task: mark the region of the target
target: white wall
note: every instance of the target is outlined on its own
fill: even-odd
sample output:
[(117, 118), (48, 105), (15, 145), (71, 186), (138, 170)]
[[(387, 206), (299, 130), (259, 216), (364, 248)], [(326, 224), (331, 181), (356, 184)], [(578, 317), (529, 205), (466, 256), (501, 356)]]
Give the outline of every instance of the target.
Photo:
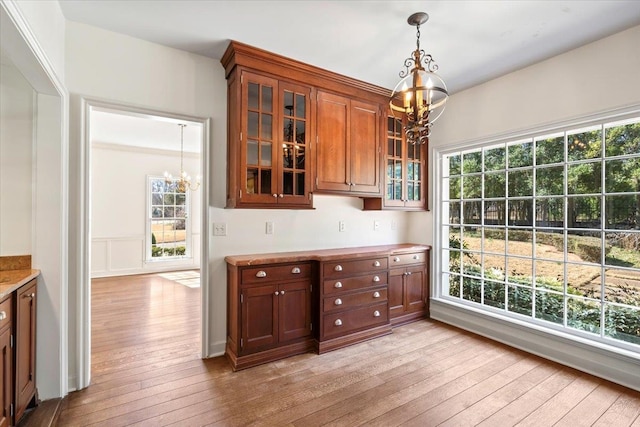
[[(224, 209), (226, 198), (226, 83), (222, 66), (217, 61), (82, 24), (67, 22), (67, 52), (66, 73), (69, 90), (74, 93), (164, 111), (212, 118), (210, 197), (210, 222), (226, 222), (228, 231), (226, 237), (210, 237), (209, 283), (210, 291), (210, 354), (222, 354), (226, 338), (226, 274), (224, 256), (232, 254), (269, 252), (401, 242), (406, 240), (406, 221), (411, 214), (396, 212), (363, 212), (360, 199), (345, 197), (315, 196), (315, 211)], [(275, 223), (274, 235), (265, 235), (265, 222), (269, 220)], [(347, 231), (338, 233), (338, 220), (346, 221)], [(373, 218), (380, 220), (382, 226), (378, 232), (373, 232)], [(71, 117), (71, 127), (79, 126), (79, 115)], [(397, 222), (396, 230), (391, 230), (391, 219)]]
[[(434, 126), (432, 148), (457, 147), (524, 132), (528, 132), (607, 112), (622, 111), (640, 107), (640, 25), (630, 29), (451, 96), (442, 118)], [(640, 391), (640, 372), (638, 355), (560, 333), (552, 333), (542, 328), (535, 329), (530, 324), (524, 325), (509, 319), (439, 300), (431, 300), (431, 316), (440, 320), (627, 386)], [(433, 214), (417, 215), (411, 229), (430, 236), (424, 243), (433, 243)], [(431, 279), (437, 284), (440, 280), (437, 274)], [(437, 186), (436, 176), (429, 180)]]
[[(98, 277), (143, 273), (200, 267), (200, 221), (201, 215), (200, 190), (190, 192), (191, 203), (189, 211), (192, 225), (191, 257), (179, 260), (147, 263), (145, 239), (147, 210), (147, 176), (162, 176), (165, 170), (176, 176), (179, 174), (180, 152), (148, 149), (92, 142), (91, 222), (91, 277)], [(194, 177), (199, 174), (199, 154), (184, 153), (184, 168)]]
[(0, 256), (32, 254), (32, 166), (34, 102), (34, 90), (14, 66), (3, 63), (0, 67)]

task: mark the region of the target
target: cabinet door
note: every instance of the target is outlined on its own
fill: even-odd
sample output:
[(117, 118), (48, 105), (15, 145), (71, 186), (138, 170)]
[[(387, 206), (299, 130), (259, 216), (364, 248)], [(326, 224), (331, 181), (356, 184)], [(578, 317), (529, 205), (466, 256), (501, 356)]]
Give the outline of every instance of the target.
[(316, 118), (317, 135), (316, 156), (316, 173), (317, 177), (316, 186), (317, 190), (340, 191), (348, 192), (350, 188), (349, 163), (349, 150), (348, 141), (350, 125), (349, 120), (349, 99), (341, 96), (318, 91)]
[(311, 321), (311, 310), (310, 285), (308, 281), (297, 282), (280, 285), (280, 294), (278, 297), (278, 311), (279, 341), (284, 342), (312, 335), (310, 327)]
[(313, 151), (310, 146), (311, 124), (311, 105), (310, 101), (311, 89), (307, 87), (288, 83), (280, 82), (280, 126), (279, 137), (277, 145), (278, 157), (277, 161), (278, 167), (278, 204), (300, 205), (311, 205), (311, 199), (310, 195), (313, 158)]
[(350, 169), (348, 174), (352, 192), (380, 194), (380, 149), (379, 145), (380, 123), (379, 106), (375, 104), (352, 100), (350, 111)]
[(420, 266), (408, 267), (407, 270), (407, 275), (405, 275), (404, 294), (405, 294), (404, 305), (406, 312), (422, 311), (425, 307), (425, 299), (426, 295), (425, 291), (426, 279), (426, 274), (424, 265), (418, 265)]
[(398, 269), (393, 269), (389, 271), (388, 290), (388, 297), (390, 317), (394, 317), (404, 313), (404, 296), (403, 287), (405, 268), (400, 268)]
[(0, 335), (0, 360), (1, 364), (0, 369), (0, 402), (2, 406), (0, 409), (0, 427), (5, 427), (10, 425), (11, 417), (10, 409), (12, 401), (12, 354), (10, 345), (11, 335), (11, 328), (7, 327)]
[(241, 316), (242, 320), (241, 324), (242, 334), (241, 352), (246, 354), (261, 348), (265, 348), (275, 345), (278, 339), (277, 330), (277, 302), (275, 293), (278, 288), (274, 285), (265, 285), (267, 286), (249, 287), (242, 290)]
[(16, 402), (15, 417), (16, 422), (20, 419), (30, 401), (33, 397), (35, 392), (35, 357), (36, 335), (36, 302), (37, 298), (36, 281), (34, 280), (31, 285), (26, 285), (17, 292), (16, 309), (16, 339), (15, 362), (16, 366), (15, 373), (15, 398)]
[(280, 152), (274, 147), (276, 143), (277, 111), (278, 80), (243, 71), (241, 89), (241, 117), (240, 162), (238, 166), (240, 170), (239, 186), (241, 190), (239, 197), (240, 203), (276, 204), (278, 199), (276, 154)]

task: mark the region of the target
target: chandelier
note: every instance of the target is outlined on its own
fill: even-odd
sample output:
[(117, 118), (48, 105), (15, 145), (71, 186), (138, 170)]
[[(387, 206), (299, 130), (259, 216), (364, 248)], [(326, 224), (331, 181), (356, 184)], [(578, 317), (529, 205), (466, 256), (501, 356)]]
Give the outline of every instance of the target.
[(178, 124), (181, 129), (180, 161), (180, 174), (178, 179), (174, 179), (172, 175), (166, 171), (164, 172), (165, 184), (176, 184), (178, 192), (185, 193), (187, 189), (193, 191), (197, 190), (200, 185), (200, 180), (199, 175), (193, 183), (191, 176), (184, 171), (183, 162), (184, 153), (183, 144), (184, 146), (183, 139), (184, 127), (186, 127), (186, 124)]
[(436, 73), (438, 68), (431, 55), (420, 49), (420, 25), (424, 24), (429, 18), (428, 13), (418, 12), (411, 15), (407, 20), (408, 24), (417, 27), (417, 37), (416, 48), (411, 57), (405, 59), (404, 65), (405, 69), (400, 71), (399, 75), (401, 79), (393, 91), (390, 101), (390, 109), (393, 116), (399, 120), (406, 116), (406, 124), (404, 128), (406, 139), (410, 144), (427, 144), (431, 131), (431, 125), (442, 113), (448, 97), (447, 89), (443, 80)]

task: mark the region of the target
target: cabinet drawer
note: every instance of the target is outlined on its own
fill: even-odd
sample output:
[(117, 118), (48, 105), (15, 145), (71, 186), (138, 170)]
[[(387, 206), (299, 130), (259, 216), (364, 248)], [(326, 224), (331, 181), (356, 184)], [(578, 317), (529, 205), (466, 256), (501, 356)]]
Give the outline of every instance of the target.
[(330, 278), (347, 277), (365, 273), (373, 273), (385, 270), (388, 268), (388, 257), (380, 257), (378, 258), (359, 260), (350, 260), (329, 262), (323, 263), (323, 275), (325, 279)]
[(342, 312), (323, 315), (323, 337), (334, 337), (346, 334), (362, 328), (365, 328), (388, 323), (388, 305), (386, 301), (377, 304)]
[(421, 252), (410, 253), (400, 254), (393, 254), (389, 256), (389, 264), (391, 268), (396, 266), (400, 266), (412, 264), (423, 263), (426, 261), (426, 252)]
[(4, 301), (0, 303), (0, 330), (4, 329), (4, 328), (10, 324), (12, 316), (12, 298), (8, 296)]
[(323, 306), (322, 308), (323, 312), (333, 312), (333, 311), (349, 309), (354, 307), (387, 301), (387, 287), (371, 289), (354, 293), (323, 298)]
[(264, 283), (278, 281), (282, 281), (298, 279), (309, 278), (311, 274), (311, 263), (294, 263), (296, 264), (272, 265), (267, 265), (245, 268), (242, 269), (241, 274), (241, 284)]
[(385, 285), (388, 283), (388, 271), (381, 272), (383, 273), (372, 274), (336, 280), (325, 280), (323, 283), (323, 294), (325, 295), (345, 292), (348, 291), (361, 289), (374, 286)]

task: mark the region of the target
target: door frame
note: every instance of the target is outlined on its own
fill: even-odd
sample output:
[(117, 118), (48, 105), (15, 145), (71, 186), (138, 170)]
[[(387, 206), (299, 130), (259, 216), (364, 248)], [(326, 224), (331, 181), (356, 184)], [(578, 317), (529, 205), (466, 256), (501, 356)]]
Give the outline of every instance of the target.
[(106, 109), (146, 118), (161, 118), (194, 122), (202, 125), (201, 155), (200, 159), (202, 175), (201, 192), (201, 240), (200, 257), (201, 297), (201, 358), (209, 357), (209, 290), (208, 281), (209, 239), (209, 191), (210, 161), (209, 146), (211, 131), (211, 119), (164, 111), (156, 110), (88, 97), (80, 97), (80, 145), (79, 149), (80, 173), (80, 229), (79, 246), (80, 258), (78, 275), (81, 279), (77, 295), (77, 347), (78, 351), (77, 378), (78, 390), (87, 387), (91, 379), (91, 258), (91, 194), (90, 187), (92, 150), (90, 141), (91, 111), (95, 109)]

